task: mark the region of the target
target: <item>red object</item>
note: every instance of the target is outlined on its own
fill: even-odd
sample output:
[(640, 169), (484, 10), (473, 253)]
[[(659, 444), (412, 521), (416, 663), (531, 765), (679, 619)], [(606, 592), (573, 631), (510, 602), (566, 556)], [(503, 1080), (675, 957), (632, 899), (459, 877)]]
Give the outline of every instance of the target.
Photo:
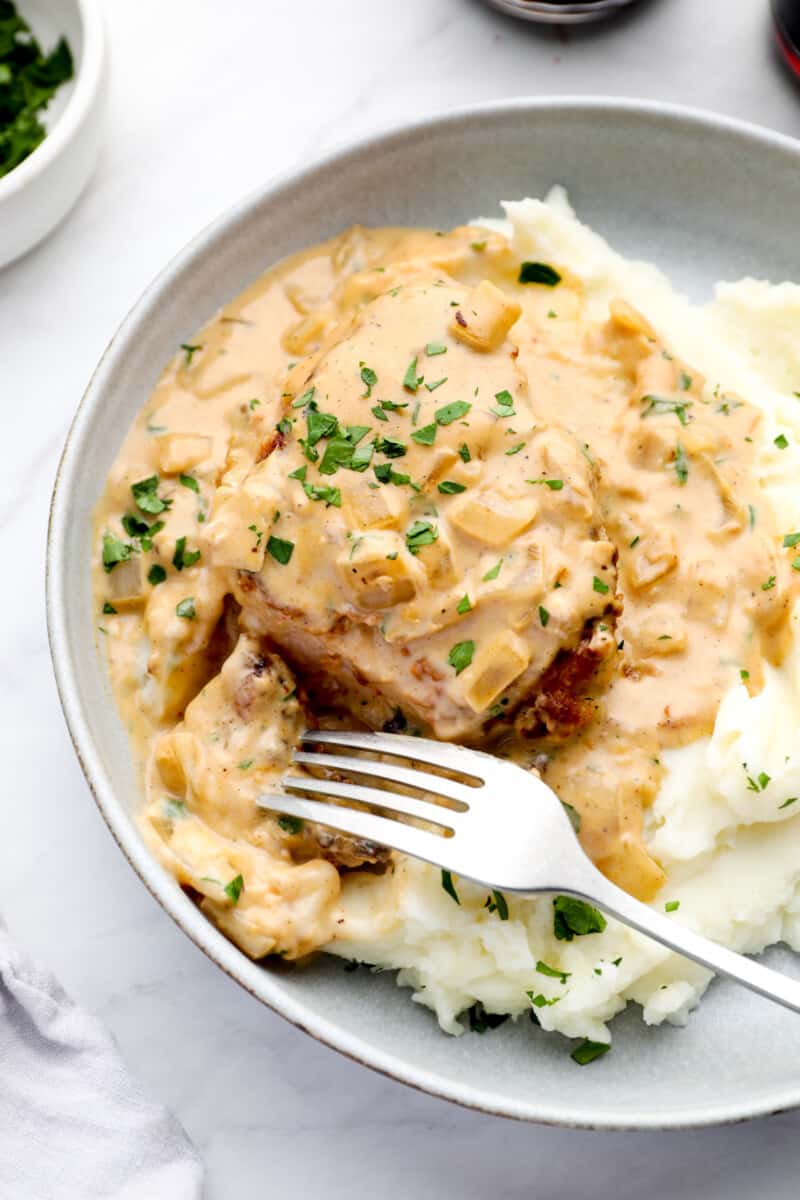
[(785, 61), (796, 77), (800, 78), (800, 0), (771, 0), (772, 12), (775, 25), (777, 42), (780, 51)]

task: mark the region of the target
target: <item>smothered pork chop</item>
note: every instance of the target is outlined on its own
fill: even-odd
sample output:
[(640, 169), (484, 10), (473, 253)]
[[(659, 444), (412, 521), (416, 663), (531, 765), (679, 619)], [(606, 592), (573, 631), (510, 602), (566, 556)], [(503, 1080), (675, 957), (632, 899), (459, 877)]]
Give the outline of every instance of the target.
[[(139, 759), (146, 793), (143, 826), (161, 859), (225, 932), (251, 955), (298, 958), (319, 947), (403, 970), (448, 1029), (474, 1001), (501, 1015), (535, 1008), (545, 1026), (590, 1035), (667, 955), (599, 920), (553, 925), (551, 901), (485, 897), (464, 880), (440, 884), (438, 872), (374, 845), (258, 808), (258, 797), (274, 791), (305, 726), (401, 730), (479, 746), (540, 772), (570, 808), (584, 848), (605, 873), (636, 896), (661, 903), (676, 877), (655, 803), (678, 777), (669, 767), (708, 744), (723, 701), (742, 690), (746, 701), (765, 692), (792, 642), (792, 571), (763, 481), (764, 409), (686, 361), (647, 314), (649, 287), (563, 209), (533, 203), (513, 229), (466, 226), (450, 234), (356, 229), (276, 266), (179, 350), (125, 441), (97, 511), (95, 580), (115, 693)], [(741, 774), (761, 797), (773, 773), (746, 761)], [(672, 321), (662, 282), (651, 276), (654, 307)], [(627, 937), (630, 982), (609, 951)]]

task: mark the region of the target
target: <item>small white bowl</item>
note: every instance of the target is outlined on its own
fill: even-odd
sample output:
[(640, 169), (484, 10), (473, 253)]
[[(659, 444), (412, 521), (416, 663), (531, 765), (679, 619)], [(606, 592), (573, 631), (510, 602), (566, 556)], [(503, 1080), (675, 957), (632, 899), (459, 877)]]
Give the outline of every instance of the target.
[(43, 119), (48, 132), (45, 140), (18, 166), (0, 180), (0, 268), (20, 256), (44, 238), (66, 215), (80, 196), (95, 166), (99, 150), (107, 94), (106, 37), (99, 0), (16, 0), (18, 12), (29, 24), (47, 52), (64, 35), (74, 56), (75, 78), (57, 92)]

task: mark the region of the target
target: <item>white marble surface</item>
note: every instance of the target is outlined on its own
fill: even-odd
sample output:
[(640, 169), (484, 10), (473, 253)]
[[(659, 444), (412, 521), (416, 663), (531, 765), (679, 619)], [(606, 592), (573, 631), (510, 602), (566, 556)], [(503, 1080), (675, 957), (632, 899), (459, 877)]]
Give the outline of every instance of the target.
[(97, 175), (77, 210), (48, 242), (0, 276), (1, 530), (5, 578), (0, 600), (4, 637), (0, 655), (0, 745), (5, 766), (0, 843), (0, 908), (18, 938), (52, 967), (72, 993), (102, 1017), (115, 1033), (132, 1068), (176, 1111), (207, 1159), (209, 1198), (366, 1194), (384, 1197), (530, 1197), (740, 1200), (796, 1197), (800, 1113), (731, 1129), (667, 1135), (599, 1135), (525, 1126), (461, 1110), (371, 1074), (301, 1035), (228, 981), (176, 930), (135, 878), (99, 819), (67, 738), (51, 676), (44, 622), (43, 581), (47, 504), (61, 443), (85, 382), (114, 329), (152, 275), (201, 225), (265, 178), (351, 137), (418, 115), (473, 101), (533, 93), (602, 92), (691, 103), (749, 119), (796, 136), (800, 131), (800, 93), (776, 66), (768, 37), (767, 0), (646, 0), (613, 25), (564, 36), (498, 16), (474, 0), (168, 0), (118, 0), (108, 6), (112, 56), (112, 99), (106, 146)]

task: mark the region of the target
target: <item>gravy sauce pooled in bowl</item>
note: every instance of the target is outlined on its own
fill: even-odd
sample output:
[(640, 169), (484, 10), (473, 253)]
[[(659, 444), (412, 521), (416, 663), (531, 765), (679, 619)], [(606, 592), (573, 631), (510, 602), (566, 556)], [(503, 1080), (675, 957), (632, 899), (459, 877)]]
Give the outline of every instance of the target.
[[(534, 1011), (543, 1026), (591, 1037), (667, 954), (631, 932), (554, 928), (551, 901), (492, 898), (377, 846), (257, 808), (258, 795), (274, 790), (303, 728), (316, 725), (402, 730), (479, 746), (539, 771), (572, 811), (583, 847), (607, 876), (641, 899), (662, 901), (669, 857), (654, 849), (653, 805), (668, 777), (668, 755), (709, 738), (724, 698), (742, 685), (755, 697), (791, 648), (795, 580), (761, 476), (762, 412), (682, 359), (666, 332), (619, 288), (600, 302), (568, 251), (544, 256), (522, 204), (510, 226), (468, 225), (449, 233), (355, 228), (272, 269), (180, 348), (124, 442), (96, 514), (94, 577), (114, 691), (141, 766), (146, 801), (141, 818), (154, 851), (213, 921), (251, 956), (297, 959), (319, 948), (399, 968), (450, 1031), (473, 1000), (500, 1015)], [(703, 973), (683, 963), (694, 984), (663, 998), (661, 1017), (680, 1014), (703, 988)], [(628, 958), (609, 951), (603, 977), (602, 950), (624, 940)], [(575, 220), (556, 197), (553, 210), (568, 229)]]

